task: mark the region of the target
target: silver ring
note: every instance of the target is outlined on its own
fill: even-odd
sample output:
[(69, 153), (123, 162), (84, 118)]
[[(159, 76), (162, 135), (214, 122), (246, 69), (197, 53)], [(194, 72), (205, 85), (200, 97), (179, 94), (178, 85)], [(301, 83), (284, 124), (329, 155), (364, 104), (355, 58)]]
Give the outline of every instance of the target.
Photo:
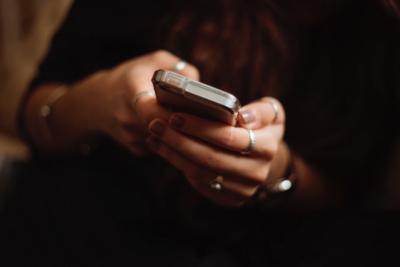
[(273, 124), (277, 121), (279, 113), (279, 109), (278, 105), (274, 102), (270, 100), (266, 100), (266, 102), (270, 104), (274, 112), (274, 116), (272, 120), (272, 124)]
[(248, 133), (249, 139), (249, 141), (248, 145), (245, 150), (240, 153), (244, 155), (250, 154), (253, 151), (256, 144), (256, 138), (254, 133), (253, 130), (249, 129), (246, 129)]
[(153, 96), (155, 95), (154, 92), (150, 91), (141, 91), (134, 95), (134, 96), (131, 101), (131, 106), (133, 109), (135, 114), (137, 115), (136, 105), (139, 99), (144, 96)]
[(178, 61), (175, 65), (173, 69), (176, 71), (181, 71), (187, 66), (187, 62), (186, 62), (182, 60)]
[(217, 191), (222, 191), (223, 187), (223, 183), (224, 177), (220, 175), (219, 175), (212, 181), (211, 181), (209, 185), (212, 190)]

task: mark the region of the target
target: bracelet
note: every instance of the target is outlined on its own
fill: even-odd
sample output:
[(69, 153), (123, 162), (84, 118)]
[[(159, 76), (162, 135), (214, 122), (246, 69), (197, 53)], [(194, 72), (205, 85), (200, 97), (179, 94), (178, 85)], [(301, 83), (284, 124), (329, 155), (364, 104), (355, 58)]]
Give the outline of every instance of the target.
[(40, 107), (40, 113), (39, 113), (42, 118), (46, 119), (51, 115), (52, 111), (52, 107), (67, 91), (66, 86), (62, 85), (62, 86), (57, 87), (49, 96), (47, 99), (45, 104)]
[(49, 128), (49, 123), (48, 121), (52, 113), (52, 109), (55, 103), (63, 96), (68, 92), (67, 88), (65, 85), (61, 85), (53, 90), (53, 91), (48, 97), (45, 103), (40, 107), (38, 115), (43, 123), (43, 135), (49, 140), (53, 141), (53, 136), (52, 138), (51, 132)]

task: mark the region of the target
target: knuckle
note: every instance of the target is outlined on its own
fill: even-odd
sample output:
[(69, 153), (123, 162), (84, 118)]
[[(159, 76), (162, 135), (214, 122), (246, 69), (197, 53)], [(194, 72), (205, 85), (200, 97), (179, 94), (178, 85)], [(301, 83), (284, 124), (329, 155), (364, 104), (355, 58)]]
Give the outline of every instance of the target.
[(268, 147), (262, 147), (264, 148), (260, 148), (260, 153), (264, 159), (268, 160), (272, 160), (275, 154), (274, 151), (273, 151)]
[(221, 137), (221, 141), (222, 145), (228, 147), (232, 147), (232, 145), (236, 143), (236, 137), (233, 133), (233, 132), (232, 128), (227, 128), (227, 129), (223, 131)]
[(115, 122), (120, 125), (123, 126), (127, 125), (131, 125), (132, 123), (132, 118), (130, 114), (125, 112), (121, 110), (116, 110), (118, 111), (113, 112), (113, 117)]
[(242, 193), (243, 197), (248, 198), (252, 197), (257, 191), (258, 187), (254, 187), (250, 188), (246, 188), (245, 191), (244, 189)]
[(144, 73), (143, 68), (144, 67), (136, 66), (132, 66), (123, 74), (123, 78), (122, 76), (123, 81), (130, 91), (133, 92), (135, 91), (135, 88), (139, 88), (140, 87), (139, 84), (138, 85), (140, 79), (137, 78), (140, 77), (141, 73)]
[(263, 97), (261, 100), (264, 102), (271, 102), (275, 104), (280, 108), (282, 107), (282, 106), (279, 100), (273, 97)]
[(209, 153), (203, 160), (204, 165), (208, 166), (212, 166), (216, 165), (215, 162), (216, 159), (215, 158), (213, 155), (214, 154)]
[(268, 170), (267, 170), (264, 168), (258, 168), (257, 171), (254, 171), (249, 178), (249, 179), (254, 181), (258, 184), (264, 184), (267, 179)]
[(279, 148), (279, 144), (275, 142), (271, 142), (269, 145), (269, 148), (267, 150), (267, 154), (271, 159), (274, 158), (277, 153)]
[(278, 122), (284, 122), (286, 117), (285, 112), (285, 110), (281, 102), (277, 99), (273, 97), (264, 97), (260, 100), (263, 102), (270, 103), (274, 105), (275, 105), (278, 110)]
[(153, 52), (152, 56), (155, 61), (160, 61), (164, 60), (168, 57), (171, 57), (172, 54), (166, 50), (160, 49), (162, 50), (158, 50), (154, 52)]
[(135, 108), (136, 117), (141, 125), (143, 122), (146, 126), (147, 125), (153, 120), (157, 118), (158, 118), (157, 113), (150, 108), (151, 107), (152, 107), (157, 100), (153, 98), (147, 97), (143, 97), (139, 99), (138, 99), (136, 103)]
[(202, 164), (212, 169), (218, 170), (222, 170), (221, 169), (220, 159), (214, 154), (216, 153), (208, 153), (206, 157), (202, 159)]
[(269, 142), (266, 142), (266, 144), (260, 147), (259, 150), (264, 159), (271, 160), (274, 158), (277, 153), (279, 148), (279, 144), (277, 142), (273, 141)]

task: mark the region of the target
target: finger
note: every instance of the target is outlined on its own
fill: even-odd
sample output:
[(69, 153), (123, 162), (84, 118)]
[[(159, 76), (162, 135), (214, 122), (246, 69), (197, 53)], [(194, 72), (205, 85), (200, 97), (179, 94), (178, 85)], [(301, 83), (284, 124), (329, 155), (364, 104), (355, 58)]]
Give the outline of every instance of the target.
[(160, 105), (158, 103), (155, 97), (155, 96), (148, 95), (144, 95), (135, 101), (133, 109), (137, 118), (141, 123), (147, 127), (151, 121), (157, 118), (164, 120), (168, 120), (168, 117), (169, 119), (171, 113), (167, 109)]
[(243, 184), (243, 180), (232, 180), (231, 177), (224, 177), (224, 182), (223, 180), (222, 186), (224, 191), (229, 191), (235, 198), (235, 199), (244, 201), (245, 200), (253, 196), (257, 191), (259, 185), (254, 183), (251, 186), (250, 184), (245, 182)]
[[(155, 97), (148, 94), (146, 95), (141, 95), (140, 99), (135, 99), (138, 93), (145, 92), (154, 93), (153, 85), (151, 82), (151, 78), (156, 70), (161, 69), (171, 69), (180, 61), (179, 58), (167, 51), (163, 50), (160, 50), (144, 56), (137, 60), (135, 60), (128, 64), (128, 68), (126, 80), (128, 88), (130, 88), (131, 95), (127, 95), (128, 99), (134, 100), (133, 107), (135, 111), (143, 116), (142, 120), (147, 125), (149, 121), (157, 116), (165, 119), (165, 109), (163, 109), (158, 105), (153, 105), (155, 102)], [(187, 63), (185, 67), (181, 72), (183, 74), (193, 79), (198, 79), (198, 70), (193, 66)], [(146, 107), (152, 107), (150, 110)]]
[[(241, 152), (246, 150), (251, 142), (249, 130), (241, 127), (234, 127), (221, 123), (204, 119), (199, 117), (184, 113), (173, 113), (169, 120), (169, 125), (173, 128), (190, 136), (195, 137), (204, 141), (234, 152)], [(255, 143), (251, 152), (255, 155), (258, 155), (266, 157), (272, 157), (276, 147), (283, 134), (283, 127), (279, 125), (280, 126), (273, 126), (253, 131), (254, 133)]]
[(199, 73), (198, 69), (194, 66), (190, 64), (185, 61), (185, 65), (182, 69), (178, 70), (176, 69), (176, 65), (180, 62), (182, 62), (182, 60), (173, 54), (165, 50), (158, 50), (158, 51), (151, 53), (149, 56), (148, 66), (155, 70), (159, 69), (163, 69), (172, 70), (179, 73), (192, 79), (198, 80), (199, 78)]
[[(180, 60), (180, 59), (171, 53), (167, 51), (163, 50), (159, 50), (131, 61), (124, 65), (124, 68), (126, 68), (126, 81), (127, 85), (131, 90), (133, 95), (140, 91), (154, 91), (151, 79), (155, 71), (161, 69), (165, 69), (169, 70), (174, 69), (176, 65)], [(185, 68), (178, 72), (190, 78), (195, 79), (199, 79), (199, 73), (196, 67), (190, 64), (186, 64)]]
[(283, 107), (280, 102), (276, 99), (271, 97), (264, 97), (257, 101), (251, 103), (243, 107), (240, 111), (240, 115), (238, 121), (241, 126), (253, 129), (257, 129), (263, 127), (267, 125), (276, 124), (283, 124), (285, 121), (285, 113)]
[[(194, 80), (199, 80), (200, 76), (198, 69), (192, 65), (186, 62), (181, 60), (179, 60), (172, 69), (172, 71), (179, 73), (185, 76)], [(178, 70), (177, 67), (176, 69), (177, 64), (181, 64), (184, 62), (184, 64), (185, 64), (183, 68)]]
[[(224, 188), (223, 192), (212, 190), (209, 184), (214, 180), (214, 176), (210, 175), (210, 172), (200, 167), (175, 151), (171, 148), (165, 145), (157, 138), (151, 135), (146, 141), (151, 150), (152, 150), (182, 172), (190, 184), (205, 197), (223, 206), (234, 207), (241, 205), (243, 202), (243, 196), (237, 193), (239, 185), (232, 186), (232, 183), (228, 181), (224, 182)], [(245, 188), (239, 192), (242, 192), (248, 193), (249, 189)]]
[(266, 173), (267, 164), (270, 160), (263, 157), (256, 157), (254, 158), (243, 156), (239, 154), (226, 151), (187, 136), (171, 128), (167, 127), (165, 123), (157, 119), (150, 123), (149, 128), (150, 132), (159, 138), (167, 145), (197, 164), (218, 173), (225, 173), (229, 175), (243, 177), (246, 179), (253, 180), (256, 182), (264, 181)]
[(169, 69), (175, 66), (175, 65), (179, 60), (179, 58), (173, 54), (168, 51), (164, 50), (158, 50), (144, 56), (140, 58), (141, 64), (148, 67), (149, 68), (157, 70), (158, 69)]
[[(214, 180), (216, 176), (208, 177), (208, 182), (197, 185), (196, 189), (203, 195), (207, 198), (212, 200), (220, 205), (228, 207), (239, 207), (243, 205), (248, 197), (243, 195), (242, 192), (247, 192), (245, 188), (238, 193), (236, 188), (231, 186), (230, 182), (229, 182), (224, 179), (224, 183), (221, 185), (222, 187), (220, 191), (211, 188), (210, 183)], [(194, 182), (190, 182), (190, 180), (196, 180), (196, 177), (188, 177), (189, 182), (192, 184)]]

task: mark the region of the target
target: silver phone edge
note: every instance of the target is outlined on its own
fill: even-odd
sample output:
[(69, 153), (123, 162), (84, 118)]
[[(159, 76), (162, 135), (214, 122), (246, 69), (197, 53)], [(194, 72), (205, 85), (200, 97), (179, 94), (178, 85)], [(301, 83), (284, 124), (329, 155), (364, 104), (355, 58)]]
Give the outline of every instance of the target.
[[(186, 95), (184, 94), (189, 94), (195, 97), (202, 97), (187, 91), (187, 87), (189, 83), (196, 85), (200, 85), (197, 87), (205, 91), (204, 87), (212, 88), (214, 90), (218, 91), (227, 96), (227, 100), (222, 103), (217, 103), (209, 98), (204, 98), (209, 101), (210, 101), (219, 105), (223, 108), (228, 110), (236, 116), (238, 112), (241, 107), (239, 100), (233, 95), (227, 92), (223, 91), (219, 89), (203, 83), (197, 81), (191, 80), (184, 76), (172, 71), (162, 70), (158, 70), (154, 77), (154, 81), (160, 83), (165, 83), (175, 89), (180, 89), (174, 92)], [(168, 74), (179, 80), (179, 83), (171, 83), (168, 78)]]

